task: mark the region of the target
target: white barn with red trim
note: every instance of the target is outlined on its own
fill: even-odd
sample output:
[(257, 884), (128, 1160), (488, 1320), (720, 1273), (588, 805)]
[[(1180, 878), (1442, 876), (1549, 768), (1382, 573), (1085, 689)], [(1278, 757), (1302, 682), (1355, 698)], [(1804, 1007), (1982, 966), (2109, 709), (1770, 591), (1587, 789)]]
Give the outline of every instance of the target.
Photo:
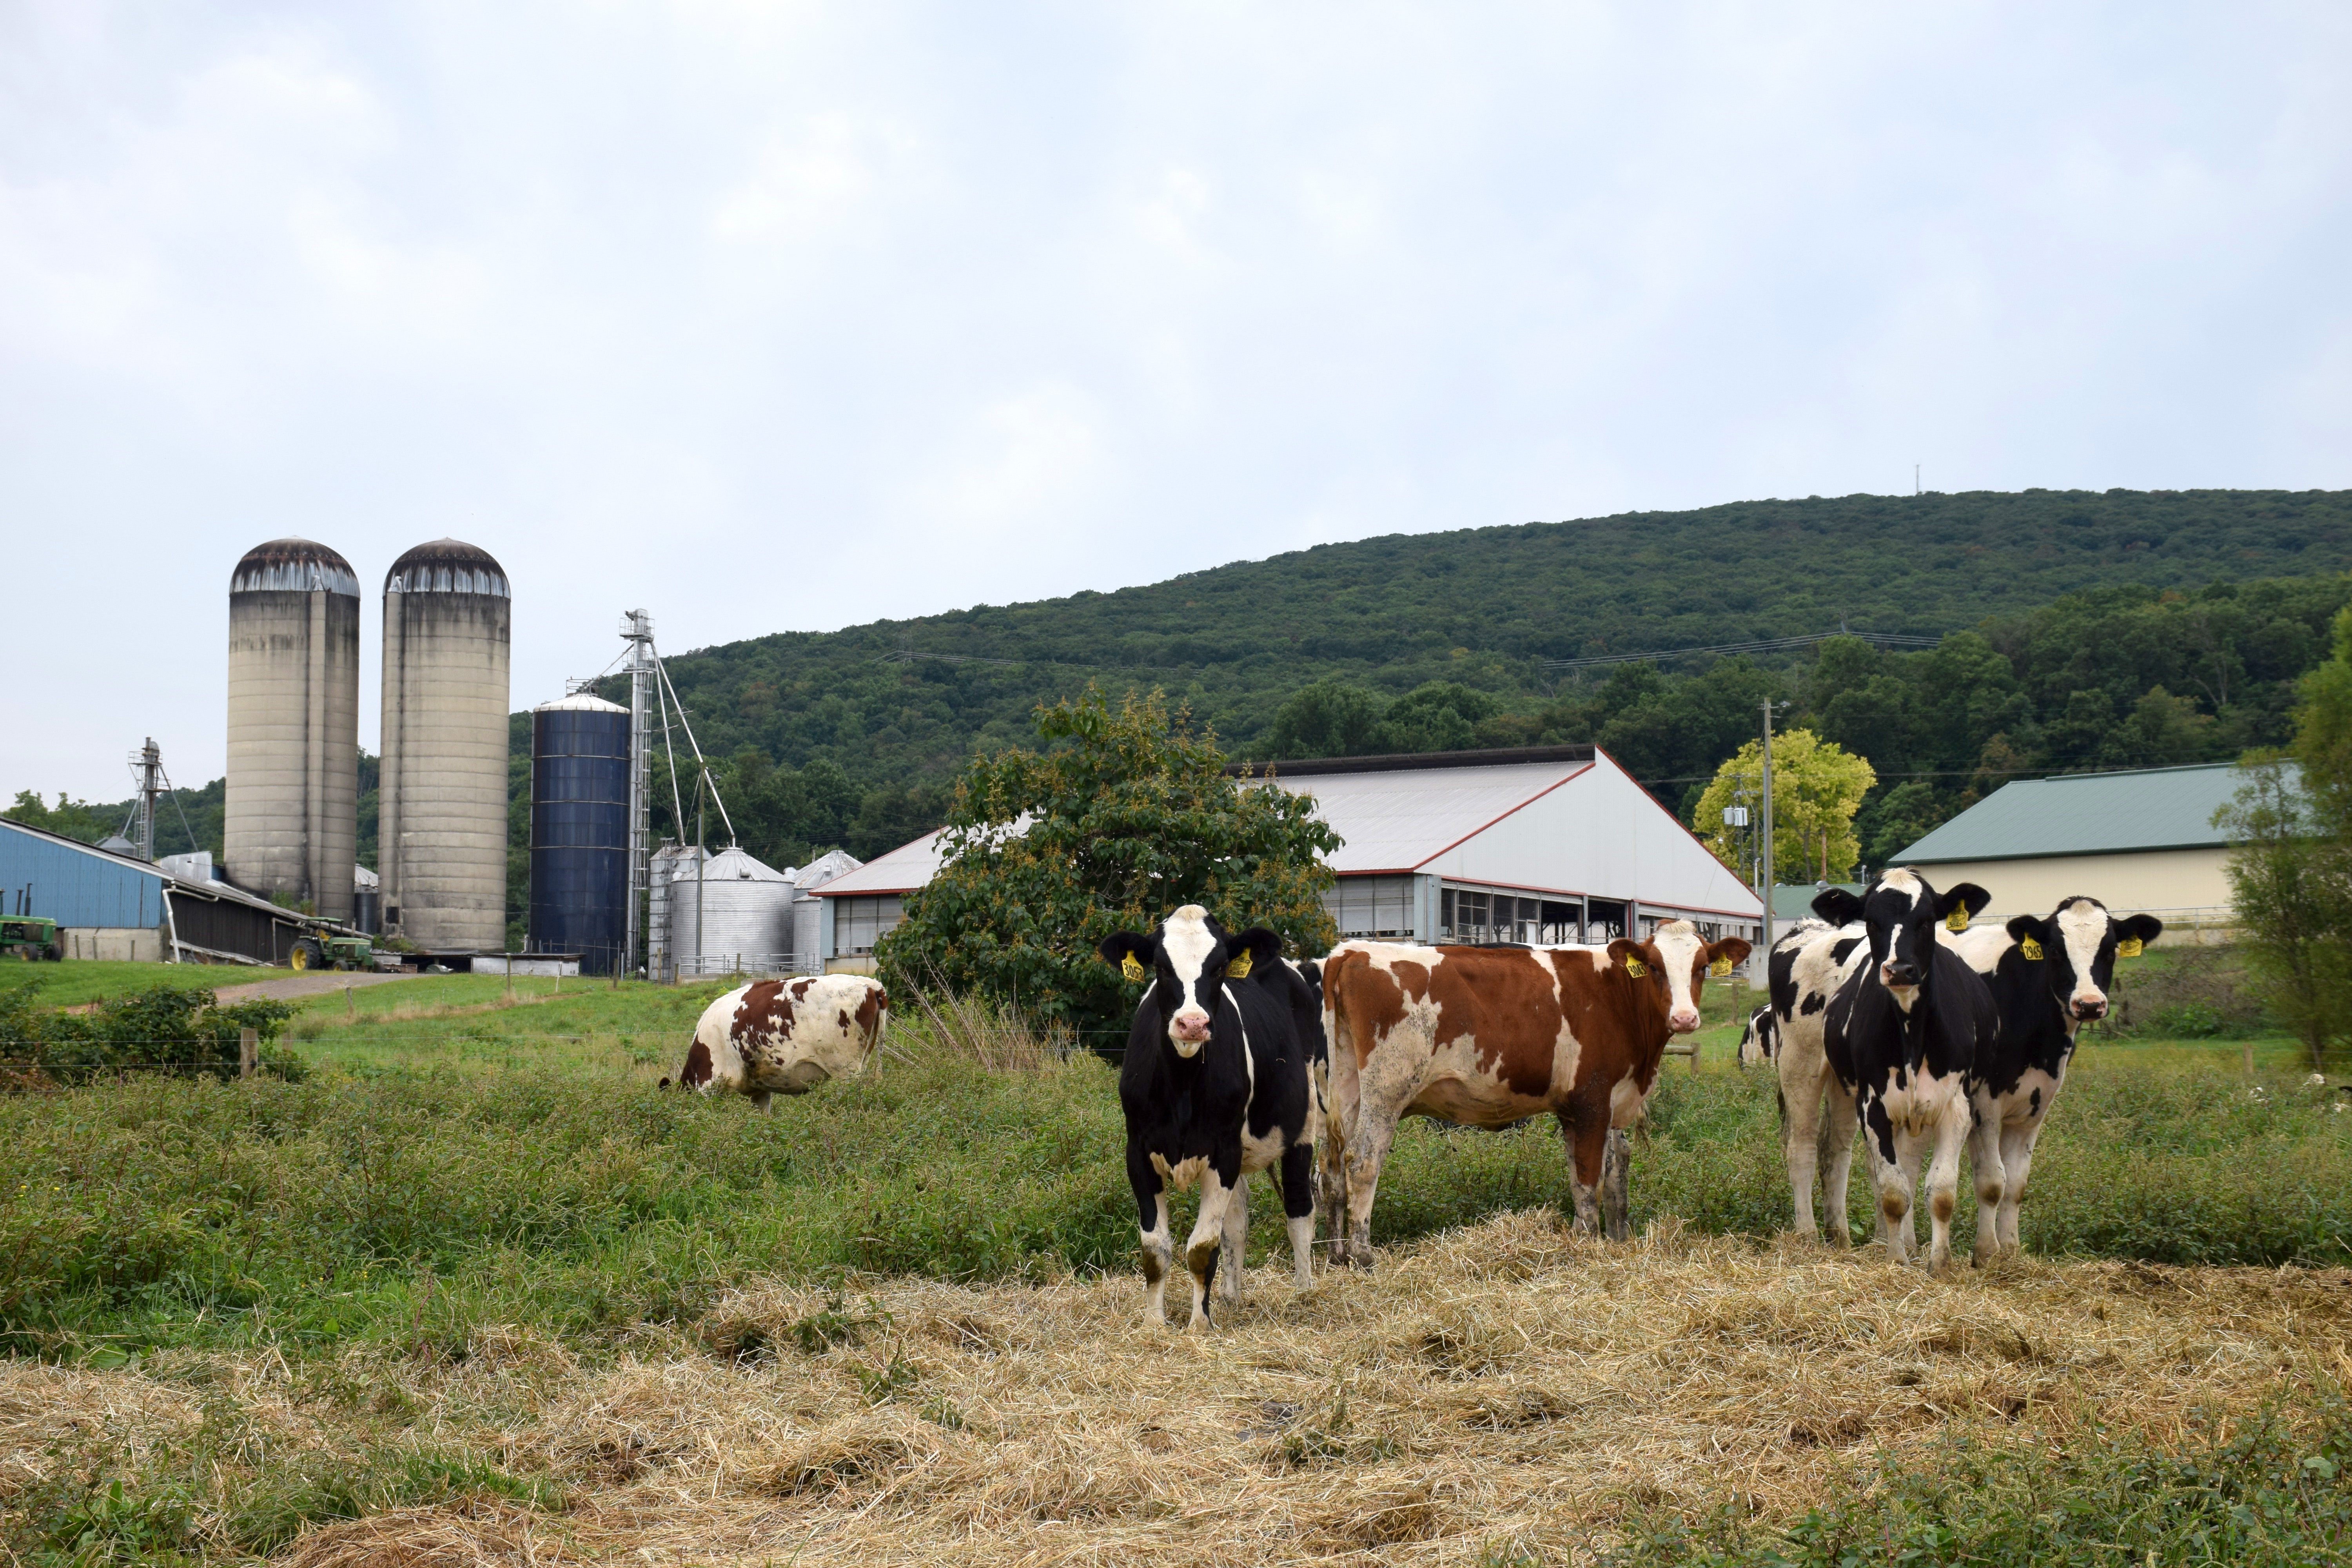
[[(1431, 942), (1579, 942), (1650, 931), (1665, 921), (1688, 918), (1708, 940), (1734, 936), (1760, 941), (1761, 903), (1749, 889), (1603, 750), (1585, 745), (1480, 752), (1326, 759), (1273, 764), (1273, 784), (1315, 798), (1319, 815), (1345, 842), (1328, 859), (1339, 883), (1326, 898), (1342, 934)], [(819, 947), (832, 970), (870, 968), (874, 941), (898, 921), (904, 895), (929, 881), (940, 862), (937, 833), (915, 840), (823, 887)]]

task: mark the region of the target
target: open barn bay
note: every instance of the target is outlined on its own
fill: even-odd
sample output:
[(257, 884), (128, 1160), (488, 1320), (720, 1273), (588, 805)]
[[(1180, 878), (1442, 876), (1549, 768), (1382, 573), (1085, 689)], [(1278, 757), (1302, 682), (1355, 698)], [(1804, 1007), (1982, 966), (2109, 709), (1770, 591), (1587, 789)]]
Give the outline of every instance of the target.
[(1732, 995), (1713, 993), (1706, 1069), (1671, 1068), (1634, 1159), (1635, 1245), (1612, 1248), (1568, 1234), (1557, 1136), (1406, 1131), (1382, 1194), (1380, 1272), (1288, 1289), (1272, 1204), (1260, 1204), (1248, 1302), (1229, 1328), (1202, 1340), (1143, 1327), (1110, 1072), (1093, 1060), (1023, 1062), (1015, 1042), (901, 1020), (875, 1074), (756, 1116), (744, 1103), (656, 1093), (705, 992), (445, 979), (311, 1000), (293, 1033), (313, 1070), (304, 1082), (129, 1083), (1, 1100), (0, 1508), (17, 1560), (85, 1563), (270, 1556), (309, 1564), (635, 1562), (1294, 1562), (1839, 1561), (1851, 1547), (1950, 1562), (2340, 1561), (2352, 1523), (2352, 1114), (2294, 1068), (2284, 1042), (2094, 1042), (2044, 1141), (2024, 1226), (2029, 1258), (1947, 1281), (1775, 1237), (1787, 1211), (1769, 1076), (1728, 1064)]

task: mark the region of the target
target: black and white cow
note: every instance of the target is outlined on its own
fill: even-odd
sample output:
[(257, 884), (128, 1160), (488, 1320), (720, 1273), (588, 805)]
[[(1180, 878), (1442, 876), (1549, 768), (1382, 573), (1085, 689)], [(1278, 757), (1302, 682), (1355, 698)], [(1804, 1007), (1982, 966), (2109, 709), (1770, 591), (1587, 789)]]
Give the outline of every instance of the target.
[(1737, 1059), (1741, 1068), (1774, 1058), (1777, 1049), (1776, 1032), (1772, 1010), (1768, 1001), (1766, 1005), (1755, 1008), (1748, 1020), (1738, 1047)]
[(2118, 920), (2098, 900), (2078, 896), (2063, 900), (2048, 918), (2028, 915), (1938, 938), (1987, 981), (2000, 1018), (1996, 1042), (1979, 1056), (1969, 1084), (1974, 1125), (1970, 1149), (1979, 1204), (1974, 1258), (1979, 1262), (2018, 1247), (2018, 1217), (2040, 1132), (2063, 1083), (2080, 1026), (2105, 1017), (2117, 957), (2136, 955), (2164, 930), (2161, 920), (2143, 913)]
[[(1935, 1152), (1927, 1173), (1931, 1227), (1928, 1267), (1938, 1273), (1948, 1268), (1959, 1159), (1973, 1127), (1969, 1086), (1977, 1065), (1995, 1045), (2000, 1017), (1984, 978), (1937, 939), (1937, 928), (1963, 911), (1973, 913), (1990, 901), (1986, 889), (1966, 882), (1940, 894), (1917, 872), (1899, 867), (1884, 873), (1859, 900), (1834, 889), (1816, 899), (1816, 910), (1825, 915), (1847, 912), (1839, 900), (1856, 904), (1868, 954), (1844, 979), (1824, 1010), (1823, 1051), (1840, 1086), (1851, 1099), (1871, 1159), (1889, 1257), (1906, 1261), (1913, 1236), (1912, 1205), (1918, 1184), (1920, 1146), (1932, 1139)], [(1996, 1166), (1979, 1165), (1979, 1179), (1999, 1179)]]
[(1174, 1258), (1167, 1192), (1200, 1183), (1203, 1195), (1183, 1257), (1192, 1280), (1192, 1331), (1211, 1327), (1208, 1297), (1223, 1264), (1224, 1303), (1238, 1304), (1247, 1223), (1246, 1182), (1251, 1173), (1277, 1167), (1298, 1288), (1312, 1286), (1314, 1142), (1322, 1121), (1297, 1017), (1311, 1008), (1320, 1035), (1320, 1001), (1280, 959), (1278, 936), (1262, 928), (1230, 935), (1199, 906), (1181, 906), (1151, 933), (1121, 933), (1101, 942), (1098, 952), (1133, 979), (1150, 979), (1135, 1016), (1118, 1086), (1128, 1131), (1127, 1169), (1139, 1209), (1148, 1322), (1164, 1322), (1164, 1288)]
[(1850, 1244), (1847, 1194), (1855, 1123), (1852, 1100), (1829, 1068), (1822, 1043), (1828, 1002), (1867, 955), (1867, 937), (1856, 920), (1860, 901), (1838, 889), (1814, 901), (1834, 919), (1802, 920), (1774, 942), (1767, 962), (1768, 1005), (1780, 1105), (1784, 1159), (1792, 1189), (1793, 1229), (1802, 1235), (1821, 1234), (1815, 1219), (1814, 1185), (1818, 1174), (1829, 1241), (1841, 1247)]

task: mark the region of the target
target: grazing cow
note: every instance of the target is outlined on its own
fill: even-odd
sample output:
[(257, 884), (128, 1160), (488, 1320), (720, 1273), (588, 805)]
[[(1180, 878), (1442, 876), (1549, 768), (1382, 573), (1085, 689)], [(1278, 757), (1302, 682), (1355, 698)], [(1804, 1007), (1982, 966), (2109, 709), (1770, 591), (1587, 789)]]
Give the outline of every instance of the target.
[[(1999, 1018), (1990, 990), (1971, 967), (1936, 939), (1937, 926), (1988, 904), (1990, 893), (1966, 882), (1940, 894), (1914, 870), (1899, 868), (1885, 872), (1857, 901), (1868, 952), (1832, 995), (1824, 1012), (1823, 1054), (1841, 1088), (1851, 1097), (1871, 1157), (1889, 1257), (1905, 1261), (1913, 1234), (1912, 1202), (1918, 1184), (1920, 1146), (1932, 1138), (1935, 1152), (1927, 1174), (1932, 1231), (1927, 1264), (1937, 1273), (1948, 1268), (1960, 1150), (1972, 1131), (1969, 1079), (1998, 1037)], [(1816, 900), (1817, 911), (1836, 899), (1853, 899), (1835, 889)], [(1998, 1164), (1979, 1167), (1979, 1181), (2000, 1182)]]
[(1336, 1259), (1370, 1265), (1370, 1225), (1381, 1171), (1402, 1116), (1414, 1114), (1494, 1129), (1547, 1110), (1558, 1119), (1568, 1149), (1577, 1226), (1589, 1234), (1603, 1227), (1613, 1240), (1628, 1235), (1624, 1131), (1638, 1118), (1670, 1037), (1699, 1027), (1698, 1002), (1706, 974), (1725, 974), (1748, 956), (1750, 944), (1736, 938), (1709, 943), (1687, 921), (1672, 921), (1645, 941), (1514, 950), (1349, 942), (1325, 960), (1326, 1022), (1331, 1047), (1331, 1117), (1324, 1168)]
[(888, 999), (879, 982), (859, 975), (839, 974), (754, 982), (719, 995), (701, 1015), (677, 1083), (704, 1093), (720, 1090), (746, 1093), (761, 1111), (771, 1110), (772, 1094), (800, 1095), (835, 1077), (853, 1077), (862, 1072), (887, 1024)]
[(1238, 1304), (1247, 1223), (1246, 1179), (1254, 1172), (1278, 1166), (1298, 1289), (1312, 1286), (1314, 1138), (1321, 1122), (1307, 1051), (1294, 1018), (1314, 1005), (1311, 988), (1279, 960), (1279, 937), (1261, 927), (1233, 936), (1197, 905), (1181, 906), (1151, 933), (1120, 933), (1103, 942), (1098, 952), (1133, 979), (1150, 978), (1134, 1018), (1118, 1085), (1128, 1133), (1127, 1168), (1139, 1210), (1148, 1322), (1164, 1322), (1164, 1284), (1174, 1258), (1167, 1190), (1202, 1184), (1200, 1212), (1183, 1254), (1192, 1282), (1192, 1331), (1211, 1327), (1209, 1295), (1223, 1262), (1223, 1302)]
[(2080, 1025), (2105, 1017), (2116, 960), (2136, 955), (2164, 930), (2161, 920), (2145, 913), (2117, 920), (2097, 900), (2078, 896), (2063, 900), (2050, 917), (2016, 916), (2001, 926), (1990, 925), (1938, 938), (1986, 980), (2000, 1020), (1991, 1049), (1979, 1054), (1969, 1085), (1975, 1124), (1971, 1145), (1979, 1203), (1974, 1257), (1979, 1262), (2018, 1247), (2018, 1215), (2028, 1182), (2036, 1140), (2063, 1086)]
[(1828, 1240), (1840, 1247), (1850, 1244), (1846, 1201), (1855, 1121), (1851, 1100), (1830, 1070), (1822, 1046), (1828, 1002), (1869, 953), (1862, 925), (1845, 922), (1861, 907), (1852, 895), (1834, 889), (1815, 900), (1815, 907), (1833, 918), (1803, 920), (1774, 942), (1767, 964), (1769, 1019), (1772, 1035), (1784, 1158), (1792, 1190), (1794, 1231), (1817, 1235), (1813, 1186), (1819, 1174)]

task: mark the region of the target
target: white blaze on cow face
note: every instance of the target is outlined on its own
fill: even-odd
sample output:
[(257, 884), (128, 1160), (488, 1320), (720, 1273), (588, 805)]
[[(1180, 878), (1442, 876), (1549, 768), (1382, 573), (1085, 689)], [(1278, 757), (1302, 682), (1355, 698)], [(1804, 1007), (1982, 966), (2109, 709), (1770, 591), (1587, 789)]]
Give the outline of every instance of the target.
[(1694, 993), (1694, 974), (1706, 946), (1690, 921), (1676, 921), (1658, 927), (1651, 942), (1658, 953), (1669, 988), (1668, 1028), (1675, 1034), (1688, 1034), (1699, 1028), (1701, 1018)]
[(1907, 1014), (1917, 999), (1919, 980), (1930, 957), (1927, 952), (1909, 951), (1911, 917), (1927, 896), (1926, 885), (1911, 871), (1898, 868), (1885, 872), (1865, 900), (1865, 923), (1880, 981), (1901, 1010)]
[(1178, 1001), (1169, 1016), (1168, 1034), (1173, 1047), (1183, 1057), (1194, 1056), (1209, 1039), (1216, 993), (1213, 980), (1205, 973), (1221, 943), (1209, 926), (1207, 912), (1198, 905), (1180, 906), (1162, 925), (1160, 953), (1176, 980)]
[(2067, 1001), (2074, 1019), (2092, 1022), (2104, 1016), (2109, 1001), (2095, 978), (2094, 968), (2101, 948), (2107, 939), (2111, 921), (2107, 910), (2094, 900), (2077, 897), (2060, 908), (2054, 921), (2074, 980)]

